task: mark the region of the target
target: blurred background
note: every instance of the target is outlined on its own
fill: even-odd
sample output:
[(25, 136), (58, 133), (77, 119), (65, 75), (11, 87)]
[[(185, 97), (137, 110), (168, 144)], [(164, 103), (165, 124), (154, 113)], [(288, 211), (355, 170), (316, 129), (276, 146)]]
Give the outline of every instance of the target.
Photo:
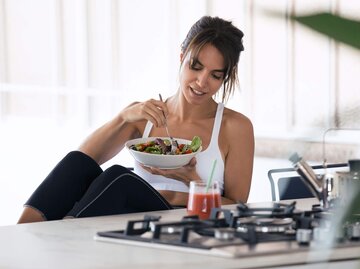
[[(89, 133), (113, 117), (130, 102), (155, 98), (160, 91), (165, 99), (177, 89), (179, 64), (180, 45), (191, 25), (203, 15), (217, 16), (230, 20), (244, 32), (244, 51), (240, 58), (239, 71), (240, 85), (227, 106), (246, 115), (253, 121), (256, 139), (256, 151), (253, 180), (249, 202), (271, 201), (270, 187), (267, 172), (270, 168), (290, 167), (289, 156), (296, 151), (311, 163), (321, 163), (324, 158), (324, 143), (326, 150), (325, 157), (330, 162), (345, 162), (349, 159), (360, 158), (360, 49), (360, 1), (348, 0), (151, 0), (0, 0), (0, 225), (15, 224), (22, 210), (22, 205), (53, 167), (68, 151), (76, 149)], [(115, 162), (132, 167), (132, 159), (125, 150), (102, 167), (106, 168)], [(325, 14), (325, 20), (314, 23), (328, 26), (326, 31), (314, 27), (312, 19), (313, 14)], [(351, 40), (334, 35), (332, 31), (351, 36)], [(333, 23), (346, 23), (350, 23), (351, 28)]]

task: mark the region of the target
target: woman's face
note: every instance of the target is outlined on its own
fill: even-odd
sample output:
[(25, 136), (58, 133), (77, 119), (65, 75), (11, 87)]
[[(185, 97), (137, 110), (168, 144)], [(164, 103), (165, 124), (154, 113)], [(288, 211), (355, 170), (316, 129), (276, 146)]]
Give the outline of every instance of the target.
[(184, 59), (182, 54), (181, 59), (182, 63), (180, 71), (180, 89), (188, 102), (192, 104), (201, 104), (209, 100), (220, 88), (223, 82), (225, 73), (224, 59), (219, 50), (210, 44), (206, 44), (200, 51), (197, 59), (191, 59), (191, 52), (188, 53)]

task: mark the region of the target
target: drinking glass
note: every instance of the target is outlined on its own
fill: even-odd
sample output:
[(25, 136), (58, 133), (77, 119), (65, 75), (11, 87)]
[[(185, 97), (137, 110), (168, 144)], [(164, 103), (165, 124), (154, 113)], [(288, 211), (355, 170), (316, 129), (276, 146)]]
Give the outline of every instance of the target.
[(219, 183), (215, 181), (211, 184), (207, 190), (207, 183), (203, 182), (196, 182), (192, 181), (190, 184), (189, 196), (188, 200), (187, 209), (188, 215), (198, 215), (200, 219), (204, 220), (209, 218), (212, 208), (221, 208), (221, 199)]

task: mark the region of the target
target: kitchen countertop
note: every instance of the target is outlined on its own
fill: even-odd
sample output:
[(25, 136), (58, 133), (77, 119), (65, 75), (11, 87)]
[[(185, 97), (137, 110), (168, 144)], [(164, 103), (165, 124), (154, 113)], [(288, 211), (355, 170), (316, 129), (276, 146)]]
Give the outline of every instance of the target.
[[(340, 249), (332, 250), (327, 254), (341, 258), (358, 253), (358, 259), (325, 263), (321, 257), (302, 253), (296, 253), (276, 255), (269, 255), (261, 257), (250, 257), (233, 259), (202, 255), (175, 251), (102, 242), (94, 240), (94, 235), (99, 231), (115, 230), (124, 229), (128, 220), (143, 219), (144, 213), (131, 214), (53, 221), (0, 227), (0, 268), (129, 268), (144, 268), (148, 269), (155, 268), (184, 268), (189, 269), (208, 268), (261, 268), (267, 266), (278, 266), (275, 268), (288, 268), (290, 267), (280, 267), (281, 264), (295, 264), (294, 268), (338, 268), (342, 266), (352, 269), (360, 268), (360, 247), (349, 249)], [(174, 220), (180, 220), (186, 213), (185, 209), (176, 209), (176, 210), (152, 212), (156, 215), (161, 215), (163, 220), (167, 221)], [(310, 209), (313, 204), (318, 202), (314, 199), (298, 199), (297, 208), (305, 210)], [(310, 265), (306, 264), (309, 260), (319, 262)], [(252, 206), (264, 206), (264, 203), (252, 204)], [(224, 208), (235, 208), (236, 205), (229, 205)]]

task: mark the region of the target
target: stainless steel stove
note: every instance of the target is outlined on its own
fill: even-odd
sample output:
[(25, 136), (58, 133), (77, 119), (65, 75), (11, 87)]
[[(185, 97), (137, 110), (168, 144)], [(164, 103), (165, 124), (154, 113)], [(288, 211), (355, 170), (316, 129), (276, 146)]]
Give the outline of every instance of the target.
[(269, 207), (250, 207), (240, 202), (234, 210), (217, 208), (213, 209), (209, 220), (199, 220), (197, 216), (185, 216), (181, 220), (169, 222), (162, 222), (160, 216), (150, 215), (145, 215), (143, 219), (129, 221), (125, 230), (101, 231), (96, 234), (95, 239), (104, 241), (141, 246), (174, 250), (232, 258), (291, 253), (295, 252), (324, 253), (334, 249), (338, 250), (352, 248), (358, 250), (347, 252), (347, 258), (343, 255), (332, 255), (328, 259), (360, 258), (360, 229), (360, 222), (346, 223), (338, 229), (334, 229), (333, 220), (335, 213), (330, 209), (324, 210), (318, 205), (314, 205), (311, 210), (303, 211), (296, 209), (296, 202), (287, 204), (283, 203), (275, 203)]

